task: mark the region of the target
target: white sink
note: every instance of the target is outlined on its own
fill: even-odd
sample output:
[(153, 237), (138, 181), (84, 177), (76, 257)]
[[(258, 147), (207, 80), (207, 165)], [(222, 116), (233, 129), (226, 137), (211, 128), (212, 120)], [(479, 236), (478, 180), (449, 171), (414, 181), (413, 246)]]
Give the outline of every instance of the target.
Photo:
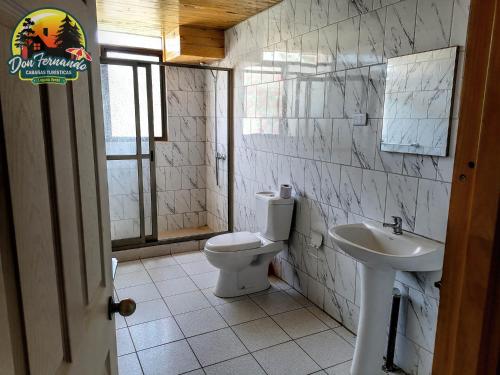
[(392, 297), (392, 291), (397, 270), (406, 271), (436, 271), (442, 268), (444, 252), (444, 244), (406, 232), (401, 235), (392, 234), (392, 229), (384, 229), (363, 223), (336, 226), (329, 229), (329, 233), (336, 245), (361, 263), (361, 297), (360, 316), (355, 351), (351, 369), (351, 375), (382, 374), (383, 357), (386, 347), (382, 343), (386, 342), (386, 328), (389, 320)]
[(408, 271), (435, 271), (441, 269), (443, 260), (444, 248), (443, 244), (405, 232), (401, 235), (392, 234), (392, 229), (382, 229), (366, 224), (361, 223), (359, 224), (350, 224), (337, 226), (330, 228), (329, 233), (335, 243), (344, 251), (361, 262), (370, 267), (379, 268), (390, 268), (395, 270)]

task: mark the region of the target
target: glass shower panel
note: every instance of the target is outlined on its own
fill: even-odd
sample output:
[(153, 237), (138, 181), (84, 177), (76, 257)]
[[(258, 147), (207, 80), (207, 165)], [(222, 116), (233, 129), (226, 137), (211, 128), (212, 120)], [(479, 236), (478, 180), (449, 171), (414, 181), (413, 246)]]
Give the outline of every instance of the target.
[(150, 236), (153, 234), (152, 209), (152, 196), (150, 167), (150, 163), (149, 159), (143, 159), (142, 162), (143, 186), (143, 198), (144, 212), (145, 234), (146, 236)]
[(139, 196), (138, 169), (136, 160), (107, 160), (108, 185), (112, 240), (140, 237), (140, 213)]
[(134, 155), (136, 152), (136, 127), (135, 116), (134, 75), (132, 66), (102, 64), (101, 69), (102, 88), (106, 151), (106, 155)]

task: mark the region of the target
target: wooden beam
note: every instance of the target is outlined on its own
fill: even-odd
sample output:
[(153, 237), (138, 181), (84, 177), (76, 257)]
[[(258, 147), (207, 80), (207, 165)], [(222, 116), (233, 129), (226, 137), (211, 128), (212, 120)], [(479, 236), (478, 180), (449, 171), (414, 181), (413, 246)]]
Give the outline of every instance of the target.
[(442, 285), (433, 369), (433, 374), (446, 375), (479, 374), (483, 375), (494, 374), (498, 371), (498, 331), (500, 315), (499, 306), (495, 303), (494, 296), (499, 290), (494, 288), (498, 279), (499, 235), (498, 231), (500, 182), (500, 165), (498, 155), (500, 104), (500, 87), (497, 82), (500, 71), (500, 0), (485, 1), (472, 0), (470, 12), (458, 135), (450, 205)]
[(164, 61), (168, 62), (189, 63), (212, 61), (216, 60), (223, 59), (225, 55), (224, 48), (224, 31), (215, 29), (187, 26), (180, 26), (165, 35), (164, 40)]

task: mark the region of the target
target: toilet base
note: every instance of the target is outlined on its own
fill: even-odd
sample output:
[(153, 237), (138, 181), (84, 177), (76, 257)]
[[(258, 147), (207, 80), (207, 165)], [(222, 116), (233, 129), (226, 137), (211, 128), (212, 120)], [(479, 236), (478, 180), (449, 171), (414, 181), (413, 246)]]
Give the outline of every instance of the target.
[(254, 258), (253, 263), (240, 270), (235, 271), (224, 269), (219, 269), (219, 275), (214, 292), (215, 296), (226, 298), (239, 296), (258, 292), (270, 288), (270, 283), (268, 279), (268, 271), (270, 262), (275, 254), (272, 253), (270, 254), (262, 254)]

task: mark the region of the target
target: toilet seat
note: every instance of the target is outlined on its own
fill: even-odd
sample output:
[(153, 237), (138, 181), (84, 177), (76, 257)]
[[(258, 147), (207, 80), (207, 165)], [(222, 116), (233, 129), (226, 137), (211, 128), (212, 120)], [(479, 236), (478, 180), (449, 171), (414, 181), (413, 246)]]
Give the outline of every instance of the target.
[(205, 249), (215, 252), (228, 252), (241, 251), (258, 248), (262, 245), (262, 241), (258, 236), (253, 233), (244, 231), (242, 232), (237, 232), (224, 234), (213, 237), (208, 240), (205, 245)]

